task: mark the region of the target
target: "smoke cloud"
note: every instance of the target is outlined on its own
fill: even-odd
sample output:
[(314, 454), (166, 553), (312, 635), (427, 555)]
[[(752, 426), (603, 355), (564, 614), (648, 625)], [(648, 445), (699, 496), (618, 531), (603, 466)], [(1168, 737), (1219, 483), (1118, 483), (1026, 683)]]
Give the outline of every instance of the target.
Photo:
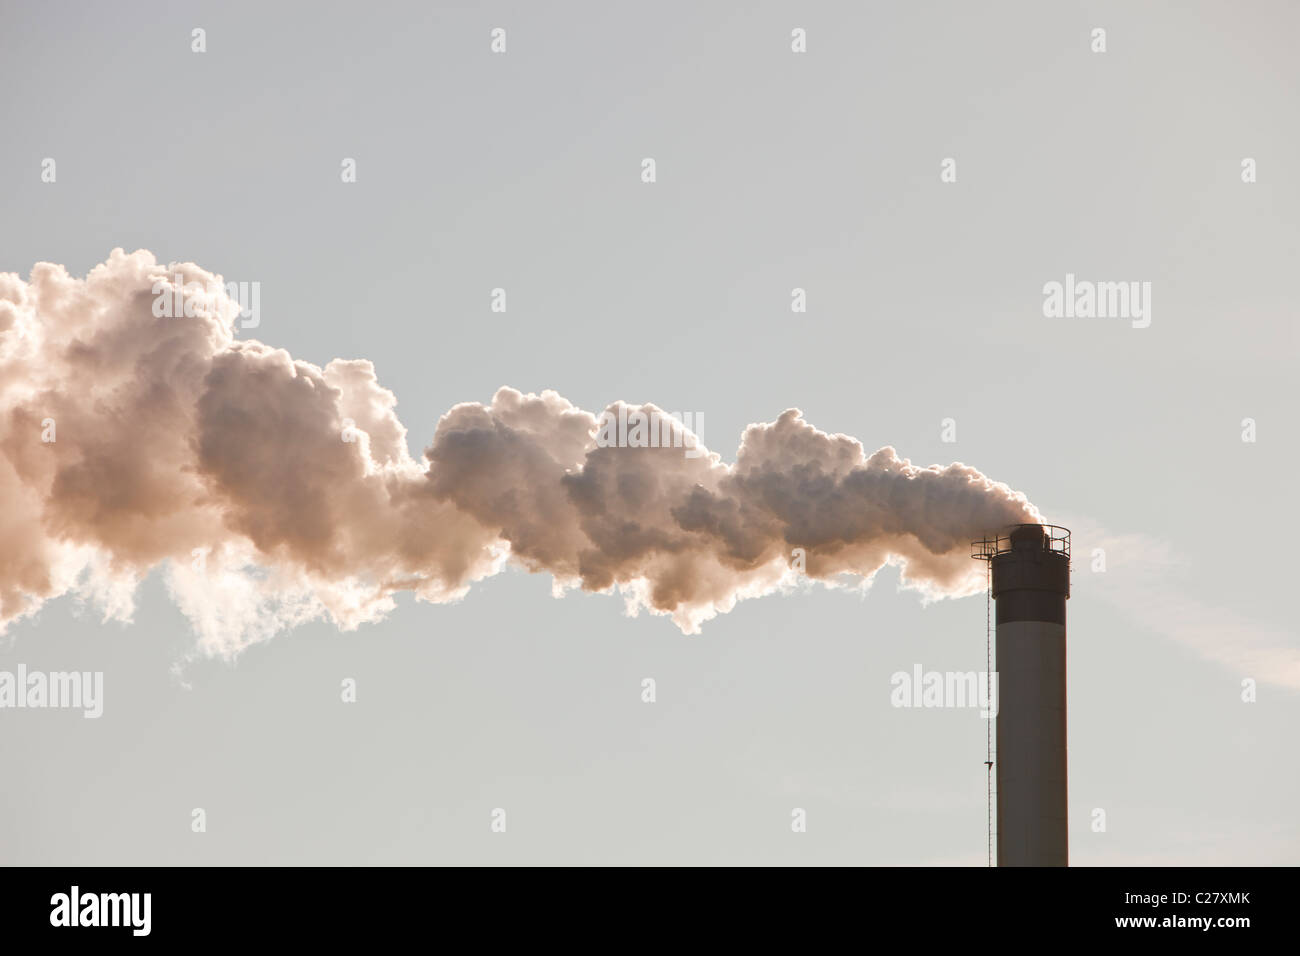
[[(257, 341), (236, 339), (240, 306), (221, 289), (222, 280), (193, 264), (160, 265), (147, 251), (118, 251), (80, 280), (59, 266), (40, 262), (26, 279), (0, 273), (0, 626), (36, 613), (46, 600), (70, 593), (96, 604), (107, 619), (130, 620), (136, 585), (156, 566), (197, 634), (200, 653), (228, 657), (286, 627), (322, 617), (347, 630), (385, 615), (401, 590), (431, 602), (453, 601), (509, 563), (554, 576), (555, 588), (621, 593), (629, 607), (667, 615), (688, 634), (737, 602), (810, 580), (862, 586), (886, 563), (900, 566), (903, 583), (935, 598), (981, 590), (984, 570), (969, 558), (969, 539), (1003, 524), (1043, 520), (1025, 496), (963, 464), (917, 468), (888, 446), (868, 455), (855, 439), (818, 431), (794, 409), (745, 430), (733, 465), (710, 451), (691, 458), (680, 448), (600, 446), (597, 417), (548, 390), (537, 396), (502, 387), (488, 404), (461, 403), (442, 416), (421, 459), (412, 458), (393, 394), (380, 385), (369, 360), (336, 360), (321, 368)], [(159, 291), (187, 302), (194, 315), (176, 318), (155, 315)]]

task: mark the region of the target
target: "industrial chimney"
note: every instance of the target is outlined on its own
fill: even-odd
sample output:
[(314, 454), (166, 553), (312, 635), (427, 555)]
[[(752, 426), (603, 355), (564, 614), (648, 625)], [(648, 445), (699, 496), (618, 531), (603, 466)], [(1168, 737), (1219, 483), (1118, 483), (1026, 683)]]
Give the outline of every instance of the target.
[(1066, 671), (1066, 606), (1070, 584), (1069, 530), (1054, 525), (1022, 524), (973, 543), (973, 556), (991, 562), (991, 593), (996, 605), (996, 659), (998, 706), (996, 724), (997, 866), (1068, 866)]

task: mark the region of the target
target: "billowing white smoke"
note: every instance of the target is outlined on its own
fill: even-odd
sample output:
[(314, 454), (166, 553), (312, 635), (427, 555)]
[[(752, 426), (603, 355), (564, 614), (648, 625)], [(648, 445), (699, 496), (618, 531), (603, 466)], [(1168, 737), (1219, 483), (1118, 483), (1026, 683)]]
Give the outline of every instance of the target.
[[(597, 442), (598, 418), (549, 391), (537, 396), (502, 387), (488, 404), (459, 404), (442, 417), (422, 461), (411, 458), (393, 394), (379, 386), (371, 362), (334, 360), (322, 369), (258, 342), (234, 338), (238, 307), (219, 289), (221, 280), (192, 264), (160, 266), (149, 252), (115, 252), (82, 281), (55, 264), (37, 264), (28, 280), (0, 273), (0, 628), (37, 610), (47, 599), (71, 592), (93, 599), (109, 618), (129, 619), (136, 584), (156, 565), (164, 565), (169, 590), (198, 633), (201, 652), (227, 656), (286, 627), (324, 615), (344, 629), (376, 619), (393, 607), (393, 593), (407, 589), (426, 601), (452, 601), (509, 561), (554, 575), (557, 587), (622, 592), (632, 607), (668, 614), (687, 633), (736, 602), (808, 578), (862, 583), (889, 561), (901, 566), (904, 582), (936, 596), (969, 593), (982, 587), (982, 571), (969, 557), (969, 539), (1004, 523), (1042, 520), (1024, 496), (964, 465), (917, 468), (886, 447), (867, 457), (856, 440), (815, 430), (794, 409), (745, 431), (733, 466), (711, 453), (689, 458), (681, 448), (606, 447)], [(193, 318), (155, 317), (156, 283), (180, 299), (175, 277), (215, 291), (190, 294)]]

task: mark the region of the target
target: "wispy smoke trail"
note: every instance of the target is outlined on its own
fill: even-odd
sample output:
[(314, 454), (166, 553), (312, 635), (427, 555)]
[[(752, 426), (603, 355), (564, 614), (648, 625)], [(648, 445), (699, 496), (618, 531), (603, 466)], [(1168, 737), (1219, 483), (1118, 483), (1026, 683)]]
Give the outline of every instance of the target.
[[(235, 340), (238, 306), (219, 289), (220, 279), (191, 264), (162, 266), (147, 252), (115, 252), (83, 280), (56, 265), (38, 263), (28, 280), (0, 273), (0, 627), (34, 612), (48, 599), (71, 592), (94, 599), (109, 618), (130, 619), (135, 586), (155, 565), (164, 565), (169, 590), (194, 627), (203, 653), (227, 656), (282, 629), (323, 615), (345, 629), (383, 616), (403, 589), (429, 601), (452, 601), (509, 561), (554, 575), (557, 587), (622, 592), (631, 607), (667, 614), (687, 633), (736, 602), (810, 577), (827, 582), (867, 580), (888, 561), (900, 565), (905, 583), (939, 597), (980, 589), (982, 572), (969, 560), (969, 539), (1006, 523), (1042, 520), (1025, 496), (963, 464), (917, 468), (886, 446), (867, 457), (857, 440), (817, 431), (794, 409), (746, 429), (733, 466), (711, 453), (689, 458), (680, 448), (601, 447), (597, 418), (550, 391), (531, 396), (503, 387), (488, 404), (458, 404), (441, 418), (421, 461), (411, 457), (392, 393), (379, 386), (371, 362), (334, 360), (322, 369), (257, 341)], [(190, 295), (194, 317), (157, 317), (157, 288), (181, 299), (176, 278), (214, 290)]]

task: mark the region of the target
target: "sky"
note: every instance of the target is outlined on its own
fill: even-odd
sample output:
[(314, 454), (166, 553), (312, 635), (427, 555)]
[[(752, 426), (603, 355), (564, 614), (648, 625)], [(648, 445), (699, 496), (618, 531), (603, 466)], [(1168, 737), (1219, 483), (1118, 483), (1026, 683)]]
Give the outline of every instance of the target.
[[(721, 4), (554, 4), (7, 4), (1, 13), (0, 271), (26, 276), (43, 260), (83, 276), (120, 246), (261, 285), (261, 324), (242, 333), (321, 366), (338, 357), (372, 360), (418, 455), (456, 402), (489, 402), (499, 387), (556, 391), (587, 410), (621, 400), (704, 414), (703, 441), (730, 462), (745, 427), (797, 406), (809, 423), (926, 465), (962, 461), (1026, 494), (1048, 519), (1074, 531), (1068, 640), (1071, 864), (1299, 864), (1300, 641), (1293, 609), (1296, 309), (1292, 281), (1300, 231), (1294, 37), (1300, 10), (1283, 3)], [(663, 616), (628, 617), (618, 595), (553, 594), (550, 576), (510, 569), (441, 606), (401, 597), (386, 619), (348, 632), (314, 621), (226, 659), (194, 658), (195, 635), (156, 574), (141, 585), (129, 624), (63, 598), (0, 637), (0, 669), (103, 671), (105, 711), (0, 710), (0, 862), (16, 864), (985, 864), (985, 729), (977, 710), (892, 707), (891, 674), (985, 668), (984, 596), (926, 603), (886, 568), (865, 592), (814, 587), (743, 602), (686, 636)], [(1044, 285), (1067, 278), (1150, 283), (1150, 322), (1044, 315)], [(508, 290), (507, 312), (490, 310), (492, 289)], [(791, 289), (806, 289), (807, 312), (791, 312)], [(792, 809), (806, 810), (807, 832), (792, 832)]]

